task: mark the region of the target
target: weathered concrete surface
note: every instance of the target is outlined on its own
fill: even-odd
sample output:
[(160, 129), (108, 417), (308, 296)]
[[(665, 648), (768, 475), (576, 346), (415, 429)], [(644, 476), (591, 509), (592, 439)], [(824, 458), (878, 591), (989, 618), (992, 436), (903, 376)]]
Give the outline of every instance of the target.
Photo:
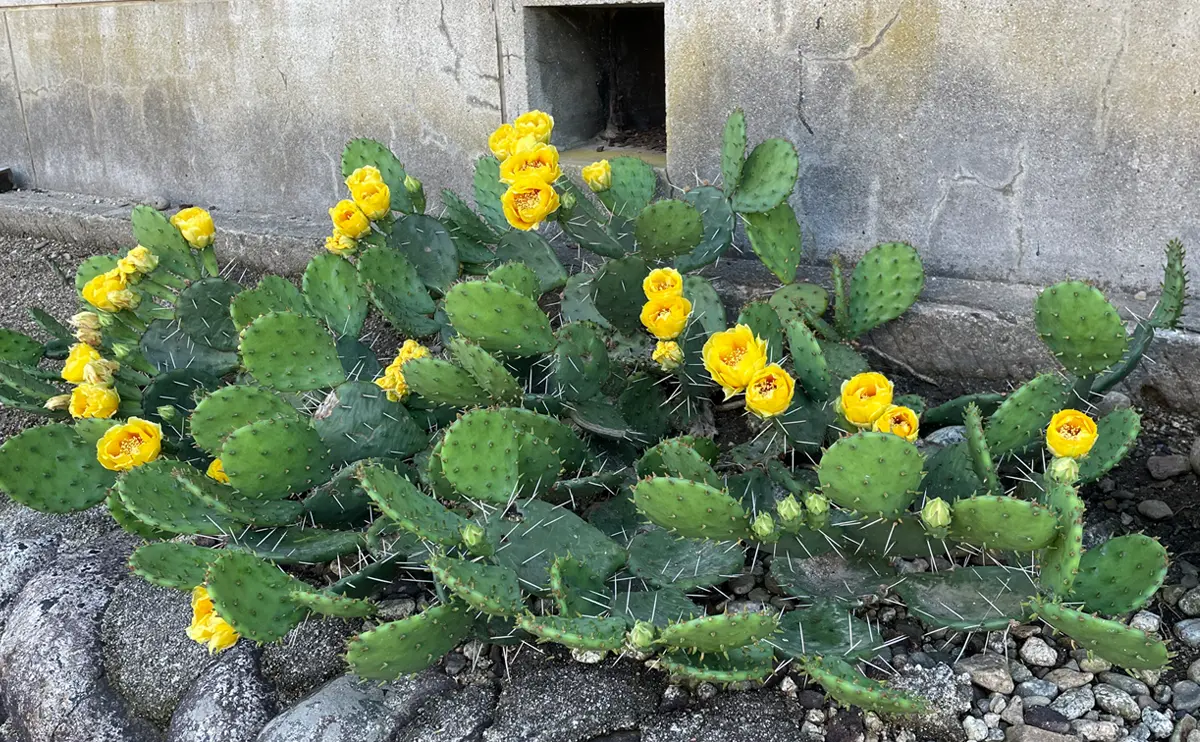
[(32, 182), (33, 174), (17, 77), (12, 62), (12, 56), (8, 42), (7, 18), (5, 13), (0, 13), (0, 168), (12, 167), (19, 182)]

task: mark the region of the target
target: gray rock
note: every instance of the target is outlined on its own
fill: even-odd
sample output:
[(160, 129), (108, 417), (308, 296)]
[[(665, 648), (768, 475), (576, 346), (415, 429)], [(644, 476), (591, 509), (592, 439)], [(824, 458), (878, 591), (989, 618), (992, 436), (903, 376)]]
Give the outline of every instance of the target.
[(1026, 708), (1042, 706), (1048, 707), (1051, 702), (1051, 698), (1044, 696), (1029, 696), (1023, 698), (1024, 704)]
[(966, 431), (965, 426), (957, 425), (959, 426), (949, 426), (936, 430), (923, 438), (922, 443), (928, 446), (937, 447), (945, 447), (966, 440)]
[(1140, 501), (1137, 506), (1137, 511), (1144, 517), (1156, 521), (1164, 520), (1170, 518), (1174, 515), (1173, 510), (1164, 501), (1154, 499)]
[(62, 514), (47, 514), (32, 510), (5, 497), (0, 499), (0, 543), (48, 538), (57, 540), (59, 554), (76, 551), (107, 540), (106, 535), (121, 541), (127, 541), (130, 537), (118, 528), (103, 504), (81, 512)]
[(124, 699), (131, 712), (165, 729), (181, 698), (212, 661), (206, 649), (188, 638), (185, 631), (191, 620), (190, 597), (183, 592), (155, 586), (136, 576), (131, 576), (118, 584), (103, 617), (101, 632), (105, 672), (112, 686)]
[(1032, 706), (1026, 708), (1024, 718), (1025, 724), (1057, 733), (1066, 733), (1070, 731), (1069, 720), (1058, 711), (1048, 706)]
[[(654, 714), (665, 683), (660, 675), (643, 672), (630, 661), (617, 665), (584, 666), (547, 656), (525, 653), (522, 661), (511, 665), (512, 678), (503, 684), (495, 715), (495, 724), (484, 732), (486, 742), (505, 742), (516, 739), (532, 742), (575, 742), (619, 731), (635, 729), (642, 720)], [(797, 710), (796, 730), (803, 714)]]
[(290, 632), (283, 642), (265, 646), (259, 663), (264, 676), (275, 687), (280, 705), (284, 707), (290, 706), (332, 678), (347, 672), (343, 656), (346, 650), (346, 639), (361, 627), (361, 621), (336, 618), (313, 619), (304, 622)]
[(398, 712), (384, 704), (385, 690), (377, 683), (360, 680), (352, 675), (343, 675), (327, 683), (312, 694), (270, 721), (258, 737), (258, 742), (365, 742), (381, 742), (391, 735), (399, 724)]
[(1058, 668), (1047, 673), (1041, 680), (1053, 683), (1059, 690), (1067, 690), (1089, 684), (1095, 677), (1091, 672), (1081, 672), (1065, 668)]
[(1180, 640), (1192, 647), (1196, 647), (1200, 646), (1200, 618), (1191, 618), (1178, 622), (1175, 626), (1175, 631)]
[[(769, 691), (723, 692), (707, 705), (665, 715), (654, 715), (641, 725), (641, 742), (749, 742), (813, 742), (813, 735), (802, 730), (803, 711), (797, 703), (780, 694)], [(528, 738), (491, 736), (487, 730), (484, 740), (544, 740), (549, 738), (542, 736)], [(585, 734), (553, 737), (556, 740), (592, 740)], [(831, 722), (826, 735), (826, 742), (833, 742), (832, 732), (837, 722)], [(859, 720), (858, 730), (861, 736), (862, 724)]]
[(1008, 663), (1002, 656), (995, 654), (982, 654), (964, 658), (955, 663), (954, 670), (960, 673), (967, 673), (973, 683), (987, 690), (1004, 694), (1012, 694), (1014, 687), (1013, 677), (1010, 672)]
[(450, 696), (458, 687), (457, 683), (434, 667), (423, 672), (388, 683), (384, 687), (385, 694), (384, 703), (397, 714), (401, 724), (407, 724), (425, 703), (433, 699)]
[(1017, 684), (1033, 678), (1033, 674), (1025, 665), (1018, 661), (1014, 661), (1010, 663), (1010, 672), (1012, 678)]
[(1190, 680), (1182, 680), (1172, 684), (1172, 707), (1178, 711), (1190, 712), (1200, 708), (1200, 685)]
[(1151, 732), (1155, 738), (1164, 738), (1169, 737), (1173, 729), (1173, 722), (1170, 716), (1153, 708), (1147, 707), (1142, 710), (1141, 720)]
[(1142, 610), (1136, 613), (1130, 620), (1129, 625), (1134, 628), (1150, 633), (1154, 633), (1159, 631), (1161, 627), (1161, 620), (1160, 616), (1149, 611)]
[(1121, 717), (1129, 721), (1138, 721), (1141, 717), (1141, 709), (1134, 698), (1127, 692), (1107, 683), (1100, 683), (1092, 687), (1095, 704), (1105, 711)]
[(1105, 672), (1111, 670), (1112, 664), (1108, 661), (1096, 656), (1079, 658), (1079, 666), (1081, 671), (1095, 673)]
[(1159, 480), (1166, 480), (1180, 475), (1190, 470), (1191, 466), (1188, 457), (1177, 454), (1150, 456), (1147, 461), (1147, 469), (1153, 478)]
[(242, 640), (233, 647), (217, 655), (178, 703), (167, 731), (166, 742), (253, 742), (275, 714), (277, 708), (271, 690), (258, 669), (259, 650), (250, 641)]
[(4, 633), (0, 640), (0, 693), (12, 724), (22, 742), (49, 742), (53, 740), (86, 740), (98, 742), (148, 742), (158, 737), (150, 725), (128, 715), (103, 677), (100, 634), (101, 617), (116, 583), (126, 574), (125, 562), (131, 550), (130, 538), (104, 538), (96, 547), (61, 553), (51, 566), (32, 577), (12, 602)]
[(1016, 686), (1016, 694), (1021, 697), (1028, 698), (1034, 696), (1042, 696), (1053, 699), (1059, 694), (1059, 688), (1052, 682), (1042, 679), (1038, 679), (1034, 678), (1023, 682)]
[(988, 725), (982, 720), (973, 716), (966, 716), (962, 722), (962, 728), (966, 735), (966, 739), (972, 742), (982, 742), (986, 739), (988, 732)]
[(1200, 476), (1200, 435), (1193, 442), (1189, 455), (1189, 460), (1190, 466), (1194, 473)]
[(1187, 672), (1187, 677), (1194, 682), (1200, 682), (1200, 657), (1189, 665)]
[(961, 737), (963, 727), (959, 721), (960, 716), (971, 709), (972, 690), (968, 683), (960, 680), (961, 676), (944, 663), (931, 668), (910, 666), (888, 680), (889, 685), (896, 690), (924, 698), (926, 710), (920, 713), (885, 715), (889, 727), (901, 730), (909, 730), (922, 739), (934, 739), (955, 742)]
[(1186, 615), (1190, 617), (1200, 616), (1200, 588), (1192, 588), (1180, 597), (1177, 604), (1177, 608)]
[(1078, 719), (1071, 724), (1073, 730), (1086, 742), (1112, 742), (1117, 739), (1120, 729), (1115, 723), (1108, 721), (1100, 721), (1084, 719)]
[(1001, 714), (1001, 720), (1009, 725), (1024, 724), (1024, 705), (1023, 700), (1019, 697), (1014, 697), (1009, 700), (1006, 708)]
[(1182, 742), (1188, 739), (1192, 732), (1197, 731), (1198, 722), (1194, 717), (1189, 714), (1185, 714), (1176, 724), (1171, 736), (1170, 742)]
[(420, 707), (415, 717), (392, 738), (396, 742), (477, 742), (485, 729), (492, 724), (498, 691), (489, 686), (469, 686), (447, 696), (432, 699)]
[(1060, 713), (1069, 720), (1074, 720), (1080, 718), (1087, 712), (1093, 709), (1095, 705), (1095, 697), (1089, 685), (1063, 692), (1049, 706)]
[(1129, 396), (1121, 392), (1113, 390), (1106, 393), (1095, 403), (1095, 413), (1098, 418), (1102, 417), (1113, 411), (1124, 409), (1128, 409), (1132, 407), (1132, 401)]
[(1100, 682), (1117, 688), (1132, 696), (1146, 695), (1150, 694), (1150, 689), (1148, 685), (1137, 679), (1124, 674), (1117, 672), (1108, 671), (1099, 673), (1098, 678)]
[(1016, 725), (1010, 727), (1005, 738), (1005, 742), (1078, 742), (1078, 736), (1063, 734), (1029, 725)]
[(57, 539), (53, 537), (44, 537), (27, 540), (19, 540), (0, 542), (0, 629), (2, 631), (10, 604), (31, 577), (46, 566), (54, 559), (57, 549)]
[(1020, 657), (1029, 665), (1044, 667), (1053, 667), (1057, 662), (1057, 652), (1042, 639), (1036, 636), (1027, 639), (1020, 649)]

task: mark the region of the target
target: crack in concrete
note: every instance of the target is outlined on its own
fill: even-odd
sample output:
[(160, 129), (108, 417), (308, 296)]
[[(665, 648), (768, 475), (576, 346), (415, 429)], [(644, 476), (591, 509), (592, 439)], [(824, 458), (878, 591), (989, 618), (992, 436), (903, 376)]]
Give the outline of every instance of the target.
[(839, 62), (852, 64), (866, 57), (878, 48), (883, 42), (887, 34), (902, 14), (902, 8), (898, 7), (890, 19), (876, 33), (873, 39), (866, 46), (859, 46), (855, 53), (849, 56), (827, 57), (812, 56), (813, 61), (828, 62)]
[(463, 55), (458, 49), (450, 34), (446, 23), (445, 10), (445, 0), (441, 0), (439, 16), (437, 27), (439, 31), (446, 40), (451, 51), (455, 56), (454, 67), (444, 66), (442, 70), (452, 74), (455, 80), (461, 84), (461, 71)]
[(33, 187), (38, 187), (38, 177), (33, 152), (32, 139), (16, 64), (8, 18), (8, 12), (0, 13), (3, 19), (6, 42), (9, 53), (13, 79), (26, 140), (30, 171)]
[(802, 48), (797, 48), (798, 68), (798, 94), (796, 107), (798, 119), (810, 136), (814, 136), (813, 129), (806, 120), (803, 109), (804, 99), (804, 56)]
[(1097, 139), (1099, 143), (1101, 153), (1107, 150), (1109, 122), (1111, 114), (1110, 89), (1114, 79), (1117, 68), (1127, 49), (1130, 29), (1130, 19), (1132, 2), (1125, 4), (1121, 18), (1121, 33), (1116, 50), (1109, 63), (1106, 73), (1105, 80), (1101, 88), (1098, 102), (1095, 126)]
[(499, 17), (498, 0), (492, 0), (491, 9), (493, 18), (497, 60), (497, 74), (496, 78), (499, 95), (499, 109), (501, 122), (509, 120), (506, 92), (505, 70), (506, 56), (503, 46)]

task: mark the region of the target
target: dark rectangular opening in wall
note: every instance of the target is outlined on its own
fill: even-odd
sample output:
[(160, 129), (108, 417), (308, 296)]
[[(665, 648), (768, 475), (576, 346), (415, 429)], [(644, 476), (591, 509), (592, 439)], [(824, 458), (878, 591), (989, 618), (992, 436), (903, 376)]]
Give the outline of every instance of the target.
[(555, 140), (560, 148), (590, 147), (595, 149), (622, 148), (659, 152), (666, 151), (666, 91), (663, 5), (526, 7), (526, 49), (529, 107), (548, 111), (555, 119)]

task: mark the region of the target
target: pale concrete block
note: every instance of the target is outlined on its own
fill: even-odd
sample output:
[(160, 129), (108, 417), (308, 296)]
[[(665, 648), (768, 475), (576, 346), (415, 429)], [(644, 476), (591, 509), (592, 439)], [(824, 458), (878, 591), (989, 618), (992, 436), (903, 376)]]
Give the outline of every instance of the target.
[(18, 186), (34, 186), (28, 143), (16, 75), (11, 62), (12, 56), (8, 45), (7, 14), (0, 12), (0, 168), (9, 167), (13, 169)]

